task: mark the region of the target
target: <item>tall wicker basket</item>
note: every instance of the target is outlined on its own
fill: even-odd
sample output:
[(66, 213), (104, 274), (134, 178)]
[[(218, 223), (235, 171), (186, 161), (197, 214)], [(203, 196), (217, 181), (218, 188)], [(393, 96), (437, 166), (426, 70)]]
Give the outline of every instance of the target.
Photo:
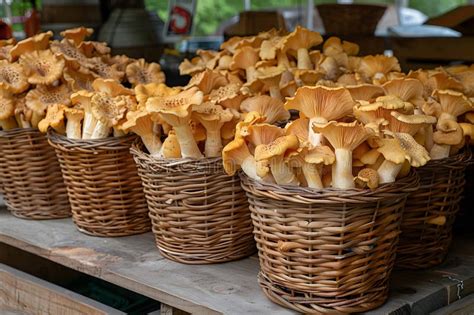
[(250, 255), (255, 252), (255, 245), (252, 232), (252, 224), (246, 196), (241, 187), (238, 176), (230, 177), (224, 173), (221, 158), (209, 158), (196, 160), (184, 159), (161, 159), (152, 157), (143, 151), (142, 143), (136, 143), (131, 150), (139, 170), (143, 183), (158, 249), (164, 257), (181, 263), (192, 264), (202, 264), (219, 263), (239, 259)]
[(460, 203), (465, 183), (465, 171), (471, 156), (470, 151), (441, 160), (433, 160), (417, 170), (420, 178), (420, 188), (410, 195), (406, 205), (401, 228), (402, 232), (398, 249), (396, 267), (407, 269), (417, 269), (428, 268), (440, 264), (446, 256), (452, 239), (452, 228)]
[(66, 190), (57, 158), (53, 148), (49, 145), (45, 136), (35, 129), (23, 129), (19, 128), (6, 131), (0, 131), (0, 147), (1, 153), (0, 166), (1, 186), (7, 208), (14, 216), (26, 219), (36, 219), (34, 220), (65, 218), (70, 216), (71, 212)]
[(363, 312), (377, 307), (386, 301), (388, 293), (388, 282), (394, 262), (403, 208), (408, 194), (418, 187), (418, 177), (413, 174), (395, 183), (382, 186), (373, 191), (356, 189), (343, 191), (332, 189), (317, 190), (306, 188), (287, 186), (279, 186), (255, 181), (242, 174), (242, 186), (248, 195), (261, 267), (259, 282), (265, 294), (274, 302), (302, 313), (344, 313)]
[(49, 142), (56, 150), (66, 185), (72, 209), (73, 219), (80, 232), (96, 236), (116, 237), (143, 233), (150, 230), (150, 224), (148, 216), (148, 211), (140, 179), (137, 173), (137, 169), (129, 152), (130, 146), (136, 137), (132, 135), (121, 137), (113, 137), (95, 140), (74, 140), (50, 131), (48, 135)]

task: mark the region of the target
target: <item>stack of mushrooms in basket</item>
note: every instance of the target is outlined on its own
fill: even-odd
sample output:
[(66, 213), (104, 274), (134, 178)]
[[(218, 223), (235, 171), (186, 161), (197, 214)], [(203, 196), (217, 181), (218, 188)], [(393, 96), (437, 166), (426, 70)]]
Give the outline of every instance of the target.
[[(234, 37), (223, 43), (220, 51), (198, 50), (196, 57), (180, 64), (180, 74), (192, 76), (185, 87), (167, 87), (159, 64), (112, 55), (106, 44), (86, 40), (92, 30), (81, 28), (65, 31), (61, 41), (51, 41), (51, 33), (44, 33), (18, 43), (3, 41), (0, 48), (1, 130), (0, 135), (2, 174), (1, 185), (11, 212), (28, 209), (28, 203), (16, 207), (14, 191), (24, 189), (45, 192), (52, 184), (38, 189), (11, 186), (19, 165), (12, 155), (25, 154), (25, 161), (36, 161), (38, 154), (53, 158), (53, 162), (41, 166), (49, 174), (40, 176), (41, 181), (30, 179), (35, 188), (47, 177), (65, 184), (75, 224), (82, 232), (99, 236), (120, 236), (146, 232), (151, 225), (160, 254), (174, 261), (190, 264), (220, 263), (245, 257), (255, 252), (256, 240), (261, 269), (258, 280), (266, 295), (277, 304), (305, 313), (362, 312), (378, 307), (387, 299), (390, 274), (394, 265), (404, 268), (423, 268), (439, 264), (445, 256), (451, 240), (451, 227), (457, 211), (464, 183), (464, 170), (470, 159), (466, 146), (474, 137), (474, 67), (460, 66), (402, 73), (396, 58), (382, 55), (360, 57), (358, 45), (332, 37), (324, 41), (318, 33), (299, 27), (287, 35), (273, 30), (249, 37)], [(36, 128), (45, 133), (54, 152)], [(40, 153), (36, 146), (49, 151)]]

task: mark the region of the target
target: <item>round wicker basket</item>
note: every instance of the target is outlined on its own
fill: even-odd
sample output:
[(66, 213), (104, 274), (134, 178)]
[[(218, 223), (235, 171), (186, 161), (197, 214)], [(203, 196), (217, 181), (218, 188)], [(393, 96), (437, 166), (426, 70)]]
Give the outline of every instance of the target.
[(48, 137), (50, 144), (55, 148), (61, 167), (64, 180), (66, 184), (75, 224), (81, 232), (96, 236), (116, 237), (143, 233), (150, 230), (150, 221), (148, 215), (148, 211), (140, 179), (137, 173), (137, 169), (129, 152), (130, 146), (136, 137), (132, 135), (94, 140), (74, 140), (50, 131)]
[(242, 258), (250, 255), (255, 252), (255, 244), (252, 233), (253, 229), (246, 195), (242, 189), (238, 176), (230, 177), (224, 173), (221, 158), (208, 158), (196, 160), (184, 159), (161, 159), (152, 157), (148, 154), (143, 152), (141, 143), (136, 142), (131, 150), (139, 170), (143, 183), (158, 249), (164, 257), (181, 263), (192, 264), (206, 264), (226, 262)]
[(418, 177), (413, 173), (395, 183), (383, 185), (373, 191), (356, 189), (343, 191), (332, 189), (317, 190), (290, 186), (278, 186), (253, 180), (242, 174), (242, 186), (248, 195), (261, 267), (259, 282), (265, 294), (274, 302), (302, 313), (344, 313), (363, 312), (377, 307), (386, 301), (388, 293), (388, 282), (394, 262), (403, 208), (408, 194), (418, 187)]
[(71, 216), (71, 212), (66, 190), (57, 158), (53, 149), (48, 143), (46, 137), (37, 130), (20, 128), (6, 131), (0, 131), (0, 148), (2, 157), (0, 161), (0, 173), (2, 190), (7, 208), (13, 215), (22, 218), (39, 220), (65, 218)]
[(452, 239), (452, 228), (462, 196), (465, 183), (465, 171), (471, 156), (470, 151), (441, 160), (433, 160), (417, 170), (420, 178), (420, 188), (409, 196), (405, 209), (401, 226), (402, 232), (398, 249), (396, 267), (407, 269), (417, 269), (428, 268), (440, 264), (446, 256)]

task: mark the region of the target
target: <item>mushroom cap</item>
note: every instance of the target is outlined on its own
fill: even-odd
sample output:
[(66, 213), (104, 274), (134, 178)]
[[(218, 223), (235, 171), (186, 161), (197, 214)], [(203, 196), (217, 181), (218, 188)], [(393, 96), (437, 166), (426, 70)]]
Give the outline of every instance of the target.
[(26, 96), (26, 103), (27, 107), (35, 112), (40, 113), (44, 113), (48, 106), (55, 104), (61, 104), (67, 106), (71, 103), (70, 98), (70, 92), (66, 85), (62, 84), (64, 85), (55, 86), (37, 85), (36, 88), (29, 91)]
[(154, 83), (163, 83), (165, 80), (165, 76), (161, 69), (160, 65), (157, 63), (147, 63), (143, 58), (135, 61), (126, 66), (126, 75), (128, 80), (132, 85)]
[(449, 114), (455, 117), (457, 117), (469, 111), (474, 111), (474, 106), (472, 102), (462, 93), (449, 90), (435, 90), (432, 95), (436, 97), (439, 101), (441, 112)]
[(202, 71), (206, 68), (205, 65), (200, 57), (195, 57), (190, 60), (186, 59), (185, 59), (180, 63), (179, 67), (179, 71), (181, 75), (192, 75), (198, 72)]
[(230, 142), (223, 148), (222, 153), (223, 165), (224, 169), (228, 175), (234, 175), (240, 167), (241, 163), (249, 156), (250, 156), (250, 152), (244, 139), (242, 138), (236, 138)]
[(316, 146), (316, 147), (309, 149), (308, 149), (307, 153), (304, 158), (305, 162), (314, 164), (318, 164), (331, 165), (335, 162), (335, 155), (331, 148), (327, 146)]
[(267, 95), (260, 95), (248, 98), (242, 101), (240, 105), (240, 109), (245, 112), (257, 111), (260, 115), (265, 117), (265, 122), (272, 124), (278, 121), (284, 121), (290, 119), (290, 113), (285, 109), (281, 100), (271, 97)]
[(356, 85), (348, 85), (344, 87), (349, 91), (351, 95), (354, 100), (359, 100), (370, 101), (377, 98), (377, 97), (385, 95), (385, 92), (383, 88), (377, 85), (369, 84), (360, 84)]
[(232, 61), (232, 56), (228, 55), (223, 55), (223, 56), (219, 58), (217, 67), (215, 67), (219, 70), (228, 70)]
[(138, 110), (136, 111), (128, 111), (126, 114), (126, 121), (121, 125), (121, 129), (125, 131), (129, 130), (139, 125), (142, 120), (149, 120), (151, 128), (150, 131), (152, 131), (152, 122), (150, 117), (150, 113), (147, 112), (142, 110)]
[(96, 78), (92, 84), (92, 86), (93, 90), (97, 92), (102, 92), (112, 97), (115, 97), (121, 95), (134, 95), (134, 90), (133, 90), (126, 88), (116, 80), (110, 79)]
[(387, 132), (392, 138), (379, 139), (380, 147), (376, 149), (384, 156), (384, 158), (396, 164), (401, 164), (406, 160), (414, 167), (420, 167), (426, 164), (430, 159), (429, 154), (424, 147), (417, 143), (411, 135), (404, 133), (393, 133)]
[(319, 33), (310, 30), (302, 27), (298, 25), (293, 32), (287, 35), (283, 40), (280, 45), (283, 51), (288, 51), (291, 53), (297, 52), (296, 51), (301, 48), (308, 49), (314, 46), (318, 45), (323, 42), (323, 39)]
[(299, 147), (299, 143), (298, 138), (294, 135), (287, 135), (278, 138), (268, 144), (261, 144), (256, 146), (255, 151), (255, 159), (258, 161), (264, 160), (268, 160), (276, 156), (283, 155), (289, 149), (296, 149)]
[(380, 152), (376, 149), (371, 149), (361, 156), (359, 160), (365, 165), (371, 165), (376, 163), (380, 155)]
[(203, 93), (195, 87), (189, 89), (181, 92), (177, 94), (164, 97), (152, 97), (147, 100), (146, 105), (146, 109), (151, 112), (155, 112), (163, 114), (167, 114), (176, 116), (180, 118), (184, 118), (189, 116), (191, 114), (191, 110), (194, 105), (198, 105), (202, 103), (203, 99)]
[(383, 55), (369, 55), (361, 58), (359, 67), (358, 72), (362, 74), (365, 78), (373, 78), (376, 74), (380, 73), (382, 74), (386, 74), (392, 71), (401, 71), (401, 69), (397, 59), (394, 57), (390, 57)]
[[(96, 57), (101, 57), (110, 54), (112, 48), (108, 47), (108, 46), (106, 42), (87, 41), (83, 41), (78, 45), (78, 49), (87, 57), (89, 58)], [(121, 70), (123, 71), (126, 69), (124, 68)]]
[(205, 70), (193, 76), (190, 80), (186, 88), (189, 88), (195, 86), (197, 87), (206, 95), (210, 93), (213, 90), (226, 85), (229, 83), (226, 77), (220, 73), (209, 69), (205, 69)]
[(81, 108), (88, 113), (91, 109), (91, 99), (94, 94), (94, 93), (85, 90), (81, 90), (76, 92), (75, 92), (70, 95), (71, 104), (76, 107)]
[(63, 122), (65, 117), (64, 114), (64, 107), (66, 106), (59, 104), (53, 104), (49, 106), (48, 106), (46, 115), (44, 119), (39, 122), (38, 127), (39, 131), (43, 133), (46, 133), (49, 127), (56, 128), (60, 126)]
[(254, 67), (255, 65), (259, 60), (259, 54), (258, 50), (253, 48), (249, 46), (245, 46), (237, 50), (236, 52), (233, 56), (232, 62), (230, 63), (229, 68), (230, 70), (245, 69), (249, 68), (250, 67)]
[(467, 96), (474, 97), (474, 67), (471, 66), (468, 70), (458, 73), (454, 75), (457, 80), (460, 81), (464, 88), (463, 91)]
[(80, 108), (76, 107), (77, 108), (65, 107), (64, 108), (64, 114), (67, 119), (73, 119), (82, 120), (84, 117), (84, 110)]
[(386, 82), (382, 85), (386, 95), (394, 95), (404, 101), (410, 102), (417, 106), (421, 106), (424, 102), (423, 94), (424, 92), (424, 88), (422, 84), (419, 80), (410, 78), (398, 78)]
[(250, 125), (248, 128), (249, 134), (244, 138), (255, 147), (261, 144), (269, 144), (278, 138), (285, 135), (285, 130), (276, 126), (264, 123), (260, 124)]
[(77, 45), (84, 41), (85, 38), (89, 37), (93, 34), (94, 30), (91, 28), (82, 27), (78, 27), (76, 28), (68, 29), (60, 33), (61, 36), (69, 40), (71, 40)]
[(60, 57), (54, 54), (49, 50), (43, 50), (39, 51), (34, 51), (20, 55), (20, 63), (23, 67), (28, 78), (28, 82), (32, 84), (51, 84), (62, 77), (65, 64), (65, 61)]
[(168, 96), (175, 95), (181, 92), (180, 88), (166, 86), (164, 83), (151, 83), (147, 84), (140, 84), (135, 86), (134, 90), (137, 100), (139, 104), (145, 104), (148, 98), (153, 97), (164, 97)]
[(379, 185), (379, 177), (377, 171), (373, 169), (369, 168), (364, 168), (358, 172), (358, 175), (354, 179), (356, 186), (360, 188), (364, 188), (368, 187), (370, 189), (376, 189)]
[(296, 81), (300, 82), (301, 80), (302, 85), (314, 85), (320, 80), (324, 78), (325, 75), (326, 74), (318, 70), (299, 69), (295, 69), (292, 71), (293, 73)]
[(223, 50), (227, 51), (232, 54), (234, 54), (236, 49), (236, 47), (243, 39), (243, 37), (235, 36), (228, 39), (228, 40), (224, 42), (220, 45), (220, 49)]
[(71, 66), (75, 68), (80, 67), (84, 67), (87, 69), (92, 69), (93, 65), (91, 58), (87, 58), (82, 51), (79, 50), (73, 43), (74, 42), (64, 39), (60, 41), (55, 41), (51, 42), (50, 47), (54, 54), (60, 56), (66, 60), (67, 65)]
[(50, 44), (49, 40), (54, 34), (50, 31), (41, 33), (23, 40), (17, 43), (10, 51), (10, 59), (13, 61), (18, 59), (22, 55), (28, 52), (31, 52), (37, 50), (44, 50), (48, 48)]
[(76, 92), (82, 90), (93, 91), (92, 83), (96, 79), (92, 74), (88, 73), (84, 73), (70, 67), (65, 67), (63, 74), (63, 77), (71, 91)]
[(344, 52), (341, 39), (335, 36), (331, 36), (324, 42), (323, 47), (323, 53), (328, 56), (336, 55)]
[(227, 108), (239, 109), (241, 102), (247, 97), (241, 93), (240, 89), (240, 85), (235, 83), (230, 84), (226, 85), (212, 91), (209, 95), (209, 100), (212, 102), (220, 105)]
[(337, 80), (337, 83), (340, 85), (344, 86), (353, 85), (351, 86), (362, 84), (365, 82), (362, 78), (358, 73), (344, 73), (346, 74), (342, 74)]
[(79, 71), (83, 71), (86, 73), (91, 73), (96, 76), (106, 79), (112, 79), (120, 81), (124, 78), (125, 72), (119, 70), (119, 66), (116, 64), (110, 65), (106, 63), (99, 57), (95, 57), (93, 58), (88, 58), (88, 63), (87, 67), (81, 67)]
[(437, 131), (433, 132), (433, 138), (434, 142), (438, 144), (451, 145), (457, 145), (461, 143), (463, 139), (463, 131), (460, 125), (456, 122), (452, 120), (446, 119), (438, 121), (437, 127)]
[[(110, 66), (116, 66), (117, 71), (125, 72), (126, 66), (136, 60), (125, 55), (116, 55), (112, 56), (108, 55), (102, 57), (103, 61)], [(85, 51), (84, 54), (86, 53)]]
[(4, 120), (9, 118), (15, 114), (15, 103), (10, 93), (2, 89), (0, 91), (0, 120)]
[(12, 93), (16, 94), (21, 93), (27, 90), (29, 86), (28, 82), (27, 77), (23, 68), (20, 64), (16, 63), (10, 63), (6, 60), (0, 60), (0, 88), (7, 90)]
[(263, 68), (259, 68), (257, 71), (257, 78), (267, 85), (278, 85), (280, 81), (282, 74), (287, 70), (281, 67), (265, 67)]
[(436, 123), (436, 118), (432, 116), (424, 115), (407, 115), (394, 111), (390, 113), (392, 119), (389, 119), (389, 123), (388, 128), (393, 132), (398, 132), (407, 133), (413, 136), (422, 128), (428, 125)]
[(298, 89), (294, 97), (292, 98), (288, 98), (284, 106), (287, 109), (295, 109), (300, 111), (306, 118), (320, 118), (324, 121), (336, 120), (349, 115), (352, 114), (352, 110), (355, 103), (347, 89), (340, 87), (334, 88), (319, 86), (310, 87), (306, 86)]
[(208, 128), (216, 129), (220, 129), (224, 123), (233, 120), (234, 116), (229, 109), (224, 109), (220, 106), (214, 104), (210, 102), (205, 102), (193, 107), (193, 115), (208, 131)]
[(313, 123), (312, 127), (315, 132), (322, 133), (325, 137), (335, 149), (347, 149), (352, 151), (354, 149), (367, 139), (373, 134), (372, 130), (359, 123), (355, 121), (351, 123), (342, 123), (331, 121), (325, 124), (321, 124)]
[(286, 135), (295, 135), (299, 138), (300, 145), (306, 146), (308, 143), (309, 118), (300, 118), (288, 123), (285, 127)]
[(96, 119), (100, 121), (104, 124), (110, 127), (117, 125), (119, 121), (123, 119), (126, 111), (127, 111), (127, 104), (125, 99), (121, 96), (112, 97), (104, 92), (97, 92), (92, 96), (91, 101), (91, 105), (92, 113)]
[(259, 53), (259, 57), (263, 60), (274, 60), (276, 59), (276, 55), (280, 41), (282, 40), (282, 37), (277, 36), (264, 40), (261, 44)]
[(436, 71), (436, 72), (429, 74), (430, 85), (433, 89), (437, 89), (444, 90), (448, 89), (462, 92), (464, 90), (464, 86), (463, 85), (460, 81), (453, 77), (445, 71)]

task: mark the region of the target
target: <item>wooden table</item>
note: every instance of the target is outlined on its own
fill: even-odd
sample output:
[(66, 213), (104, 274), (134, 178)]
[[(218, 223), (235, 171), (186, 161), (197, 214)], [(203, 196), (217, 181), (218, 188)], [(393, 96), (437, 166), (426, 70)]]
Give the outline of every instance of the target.
[[(135, 236), (118, 238), (98, 238), (85, 235), (77, 231), (70, 219), (42, 221), (31, 221), (15, 218), (5, 211), (0, 209), (0, 243), (4, 243), (84, 273), (104, 280), (162, 302), (164, 309), (174, 308), (195, 314), (292, 314), (294, 313), (271, 302), (264, 296), (257, 283), (258, 260), (256, 256), (234, 262), (214, 265), (194, 266), (179, 264), (163, 258), (155, 247), (153, 235), (149, 233)], [(428, 314), (458, 300), (458, 296), (463, 297), (474, 291), (474, 238), (458, 241), (450, 257), (442, 267), (426, 271), (408, 272), (394, 272), (390, 298), (384, 306), (366, 314)], [(459, 285), (463, 280), (463, 290)]]

